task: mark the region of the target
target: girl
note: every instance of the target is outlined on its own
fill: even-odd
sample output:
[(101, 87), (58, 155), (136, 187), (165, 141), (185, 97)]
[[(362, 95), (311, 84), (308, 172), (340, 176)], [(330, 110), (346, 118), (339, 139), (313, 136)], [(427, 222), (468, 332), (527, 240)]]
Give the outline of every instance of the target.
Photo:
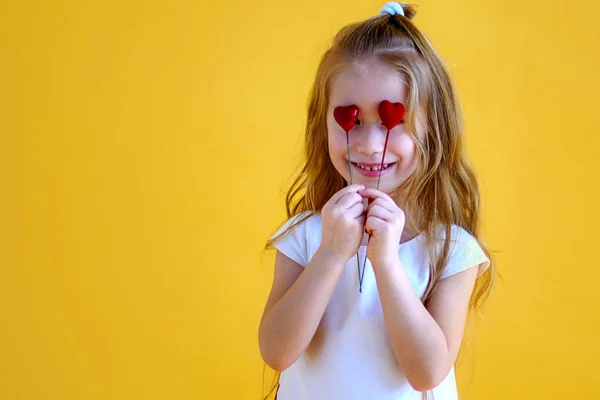
[[(273, 284), (259, 327), (260, 350), (265, 363), (280, 373), (276, 397), (280, 400), (321, 399), (419, 399), (430, 390), (438, 400), (458, 398), (453, 367), (461, 346), (468, 309), (480, 307), (491, 289), (494, 275), (490, 255), (479, 238), (479, 192), (477, 180), (463, 148), (461, 117), (452, 83), (439, 55), (411, 21), (417, 10), (409, 4), (387, 3), (378, 16), (342, 28), (320, 62), (310, 98), (305, 143), (306, 164), (288, 192), (286, 202), (288, 219), (266, 244), (277, 249)], [(402, 119), (394, 126), (388, 126), (390, 112)]]

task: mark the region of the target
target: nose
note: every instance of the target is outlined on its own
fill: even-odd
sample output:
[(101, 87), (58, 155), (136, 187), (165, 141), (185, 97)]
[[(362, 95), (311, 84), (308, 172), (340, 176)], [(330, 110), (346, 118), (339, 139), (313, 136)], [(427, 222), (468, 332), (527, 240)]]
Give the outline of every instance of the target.
[(381, 127), (374, 124), (369, 125), (364, 127), (356, 137), (355, 147), (356, 151), (368, 155), (382, 153), (384, 149), (386, 133)]

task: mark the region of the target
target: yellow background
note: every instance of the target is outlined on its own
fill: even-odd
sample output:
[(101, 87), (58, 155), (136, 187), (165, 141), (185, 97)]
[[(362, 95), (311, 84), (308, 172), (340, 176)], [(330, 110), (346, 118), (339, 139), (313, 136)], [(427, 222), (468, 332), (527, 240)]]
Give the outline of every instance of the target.
[[(378, 13), (382, 1), (133, 1), (3, 1), (0, 5), (0, 233), (0, 399), (258, 399), (262, 385), (262, 367), (257, 344), (257, 326), (271, 281), (272, 253), (261, 259), (261, 246), (284, 216), (282, 191), (297, 163), (304, 123), (306, 98), (319, 56), (340, 26)], [(461, 364), (461, 391), (473, 400), (593, 398), (600, 382), (598, 227), (599, 134), (600, 6), (597, 1), (421, 1), (416, 21), (450, 65), (464, 106), (469, 149), (481, 180), (484, 205), (484, 234), (503, 276), (479, 327), (475, 349)]]

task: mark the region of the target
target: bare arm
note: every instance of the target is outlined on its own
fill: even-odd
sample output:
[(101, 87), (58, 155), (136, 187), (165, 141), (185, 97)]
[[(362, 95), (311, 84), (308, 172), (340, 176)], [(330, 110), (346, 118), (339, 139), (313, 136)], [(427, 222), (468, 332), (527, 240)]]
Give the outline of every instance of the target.
[(356, 191), (364, 189), (364, 185), (349, 185), (334, 194), (322, 209), (322, 239), (319, 247), (304, 269), (294, 261), (278, 251), (276, 257), (274, 282), (263, 315), (259, 329), (259, 344), (262, 357), (269, 366), (278, 371), (283, 371), (293, 364), (309, 345), (316, 331), (346, 263), (358, 249), (363, 235), (364, 222), (362, 198)]
[(455, 362), (462, 340), (469, 301), (474, 285), (478, 269), (474, 267), (441, 280), (436, 289), (427, 308), (422, 303), (416, 294), (399, 259), (388, 266), (383, 265), (374, 267), (383, 310), (386, 327), (393, 351), (409, 382), (414, 389), (420, 391), (430, 390), (437, 386), (446, 376)]
[(265, 308), (259, 329), (259, 345), (263, 360), (272, 368), (278, 371), (283, 371), (293, 364), (309, 345), (324, 314), (326, 308), (345, 265), (344, 261), (330, 253), (319, 248), (305, 269), (278, 251), (276, 256), (273, 286)]

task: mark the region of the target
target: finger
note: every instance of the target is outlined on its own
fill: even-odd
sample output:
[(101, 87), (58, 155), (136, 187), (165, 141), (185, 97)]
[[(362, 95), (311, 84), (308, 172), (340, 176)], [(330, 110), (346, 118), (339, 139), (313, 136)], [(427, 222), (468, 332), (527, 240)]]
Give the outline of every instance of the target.
[(372, 207), (379, 206), (391, 212), (393, 212), (398, 208), (396, 204), (395, 203), (391, 203), (386, 199), (382, 198), (378, 198), (372, 201), (371, 201), (367, 207), (366, 211), (369, 212)]
[(369, 216), (366, 218), (365, 227), (365, 231), (370, 235), (371, 235), (375, 232), (380, 231), (384, 229), (387, 222), (383, 220), (380, 218), (373, 216)]
[(369, 199), (367, 210), (375, 205), (379, 205), (391, 211), (393, 211), (397, 209), (398, 208), (397, 204), (392, 200), (394, 199), (383, 197), (378, 197), (373, 199)]
[(356, 219), (357, 218), (362, 218), (364, 214), (364, 210), (363, 203), (359, 202), (348, 208), (346, 212), (349, 216)]
[(384, 199), (394, 204), (395, 204), (395, 201), (387, 194), (377, 189), (371, 188), (367, 188), (363, 190), (359, 190), (358, 193), (365, 198), (374, 199), (374, 200), (380, 198)]
[(387, 222), (391, 221), (393, 218), (393, 213), (387, 209), (379, 205), (375, 205), (368, 211), (367, 216), (369, 217), (373, 216), (381, 219)]
[(365, 188), (365, 186), (361, 184), (354, 184), (346, 187), (334, 194), (330, 200), (332, 204), (336, 204), (345, 194), (353, 192), (357, 192)]
[[(335, 207), (344, 211), (345, 211), (352, 206), (357, 203), (360, 203), (361, 207), (363, 198), (358, 193), (354, 192), (355, 193), (348, 193), (343, 196), (338, 202)], [(363, 210), (364, 212), (364, 207)]]

